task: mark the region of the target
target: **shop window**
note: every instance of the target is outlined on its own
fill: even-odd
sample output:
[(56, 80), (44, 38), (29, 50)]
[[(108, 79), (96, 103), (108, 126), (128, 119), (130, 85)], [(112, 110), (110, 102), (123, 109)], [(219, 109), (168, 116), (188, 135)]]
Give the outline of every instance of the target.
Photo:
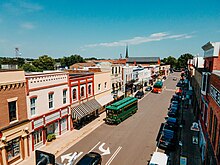
[(63, 104), (66, 104), (67, 102), (67, 90), (63, 90)]
[(42, 129), (40, 129), (38, 130), (33, 133), (34, 139), (34, 145), (38, 144), (38, 143), (42, 142)]
[(54, 107), (54, 97), (53, 99), (54, 95), (53, 93), (49, 93), (48, 95), (49, 103), (49, 109), (53, 109)]
[(10, 123), (11, 122), (17, 120), (17, 111), (16, 113), (17, 109), (17, 102), (15, 101), (10, 101), (12, 102), (8, 102), (9, 114)]
[(36, 99), (38, 98), (31, 98), (30, 101), (30, 106), (31, 116), (36, 114)]
[(89, 85), (88, 88), (88, 94), (91, 95), (91, 85)]
[(76, 100), (77, 96), (76, 95), (76, 89), (73, 89), (73, 93), (72, 91), (73, 96), (73, 100)]
[(81, 97), (84, 97), (85, 96), (84, 91), (84, 87), (81, 87)]
[(9, 160), (14, 157), (20, 154), (20, 138), (18, 138), (20, 137), (16, 138), (7, 142), (6, 147), (7, 154), (8, 156), (8, 160)]

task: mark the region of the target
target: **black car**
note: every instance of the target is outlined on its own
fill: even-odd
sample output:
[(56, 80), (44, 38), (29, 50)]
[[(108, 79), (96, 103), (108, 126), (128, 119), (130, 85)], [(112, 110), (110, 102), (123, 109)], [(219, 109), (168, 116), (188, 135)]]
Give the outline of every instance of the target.
[(174, 118), (178, 117), (178, 113), (177, 109), (170, 109), (167, 114), (169, 117), (174, 117)]
[(171, 150), (175, 149), (177, 142), (177, 137), (176, 132), (170, 129), (163, 129), (157, 144), (158, 146), (158, 148), (166, 150)]
[(174, 94), (171, 99), (171, 103), (173, 101), (178, 101), (178, 103), (181, 99), (181, 96), (180, 96), (176, 94)]
[(76, 164), (77, 165), (101, 165), (102, 159), (101, 155), (98, 153), (94, 152), (90, 152), (88, 153), (81, 158)]
[(144, 95), (144, 92), (143, 91), (139, 91), (135, 94), (135, 98), (141, 99)]
[(151, 91), (152, 89), (152, 87), (151, 86), (147, 86), (145, 89), (145, 91)]

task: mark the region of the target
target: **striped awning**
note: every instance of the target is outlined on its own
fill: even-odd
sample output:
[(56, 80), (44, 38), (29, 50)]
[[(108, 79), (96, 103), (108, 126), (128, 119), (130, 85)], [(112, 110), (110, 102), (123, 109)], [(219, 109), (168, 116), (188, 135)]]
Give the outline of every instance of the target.
[(75, 113), (77, 118), (80, 119), (84, 117), (85, 116), (86, 116), (99, 109), (102, 107), (95, 99), (91, 99), (93, 100), (90, 100), (86, 102), (72, 108), (72, 112), (74, 112)]

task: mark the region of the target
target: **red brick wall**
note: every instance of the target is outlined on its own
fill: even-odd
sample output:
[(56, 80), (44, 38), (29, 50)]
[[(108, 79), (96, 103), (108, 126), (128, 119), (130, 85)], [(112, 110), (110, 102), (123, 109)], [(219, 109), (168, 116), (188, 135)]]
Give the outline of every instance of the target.
[[(211, 66), (210, 72), (212, 72), (212, 70), (220, 70), (220, 55), (217, 57), (211, 57), (205, 58), (204, 68), (205, 67), (206, 68), (210, 68)], [(212, 62), (212, 64), (210, 67), (210, 62)]]
[[(210, 108), (214, 109), (213, 110), (212, 128), (212, 132), (213, 131), (214, 127), (214, 116), (218, 117), (217, 118), (217, 122), (218, 124), (216, 132), (216, 141), (214, 145), (213, 143), (213, 147), (215, 154), (217, 153), (218, 143), (218, 141), (220, 134), (219, 135), (220, 129), (220, 108), (213, 99), (209, 94), (207, 97), (209, 101), (209, 105), (208, 112), (209, 110), (208, 114), (210, 114)], [(219, 92), (220, 90), (220, 77), (214, 74), (211, 74), (210, 79), (210, 84), (214, 86)], [(210, 121), (210, 115), (208, 115), (208, 122)], [(212, 139), (213, 134), (211, 132), (210, 139)], [(208, 128), (209, 128), (210, 123), (208, 123)]]
[(27, 110), (26, 99), (26, 95), (25, 88), (26, 90), (25, 83), (24, 82), (24, 86), (20, 85), (20, 87), (14, 87), (16, 88), (11, 87), (11, 88), (9, 87), (4, 90), (5, 89), (1, 89), (0, 92), (1, 99), (0, 100), (0, 113), (1, 111), (0, 118), (0, 129), (5, 127), (9, 125), (10, 122), (9, 117), (8, 103), (7, 100), (8, 99), (16, 97), (18, 97), (17, 102), (17, 117), (18, 121), (21, 121), (27, 119)]
[(220, 56), (219, 54), (218, 58), (214, 58), (213, 66), (213, 70), (220, 70)]

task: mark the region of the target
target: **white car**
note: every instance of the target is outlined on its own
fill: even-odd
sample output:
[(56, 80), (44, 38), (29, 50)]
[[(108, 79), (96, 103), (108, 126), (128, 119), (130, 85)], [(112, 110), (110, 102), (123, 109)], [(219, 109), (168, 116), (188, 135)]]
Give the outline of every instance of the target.
[(168, 160), (168, 156), (164, 153), (160, 152), (154, 152), (151, 158), (149, 165), (167, 165)]

